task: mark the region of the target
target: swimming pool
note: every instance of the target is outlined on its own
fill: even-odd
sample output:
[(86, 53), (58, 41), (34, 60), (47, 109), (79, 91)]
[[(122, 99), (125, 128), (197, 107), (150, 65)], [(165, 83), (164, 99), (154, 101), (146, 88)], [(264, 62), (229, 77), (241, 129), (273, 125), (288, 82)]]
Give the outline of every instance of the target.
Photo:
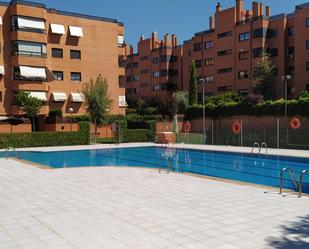
[[(252, 183), (279, 187), (280, 171), (286, 167), (291, 168), (298, 180), (300, 172), (305, 169), (309, 169), (309, 158), (286, 157), (278, 156), (261, 156), (248, 154), (225, 152), (219, 152), (190, 149), (174, 149), (175, 155), (179, 166), (186, 172)], [(23, 160), (29, 161), (53, 168), (76, 167), (99, 166), (130, 166), (134, 167), (163, 168), (167, 168), (167, 160), (162, 156), (166, 150), (164, 147), (159, 147), (153, 146), (151, 147), (117, 148), (90, 150), (43, 152), (28, 152), (24, 151), (19, 153)], [(305, 175), (303, 181), (303, 193), (309, 193), (309, 176)], [(286, 173), (284, 177), (284, 187), (293, 189), (294, 185)], [(177, 164), (175, 159), (172, 163)]]

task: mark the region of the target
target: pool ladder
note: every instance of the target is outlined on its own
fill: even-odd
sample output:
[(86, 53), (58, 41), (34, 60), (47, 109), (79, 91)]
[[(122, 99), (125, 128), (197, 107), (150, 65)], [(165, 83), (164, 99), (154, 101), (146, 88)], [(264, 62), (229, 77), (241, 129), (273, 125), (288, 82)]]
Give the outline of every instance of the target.
[(261, 145), (261, 147), (258, 142), (255, 142), (252, 147), (251, 154), (253, 154), (255, 148), (259, 149), (258, 150), (259, 157), (260, 155), (261, 157), (261, 152), (263, 148), (265, 148), (266, 154), (267, 156), (268, 154), (268, 148), (266, 143), (264, 141)]
[(7, 161), (9, 156), (8, 155), (10, 151), (14, 152), (17, 156), (18, 159), (21, 159), (21, 156), (20, 155), (14, 147), (7, 147), (5, 150), (5, 158)]
[[(171, 171), (177, 170), (179, 172), (184, 173), (183, 168), (179, 163), (179, 161), (177, 157), (175, 149), (173, 145), (174, 144), (166, 144), (166, 146), (163, 145), (163, 147), (165, 151), (161, 156), (166, 159), (167, 163), (167, 175)], [(159, 173), (161, 173), (161, 171), (162, 167), (159, 168)], [(175, 162), (176, 166), (175, 168), (174, 164)]]
[(283, 192), (283, 174), (287, 172), (291, 178), (295, 187), (298, 191), (298, 196), (299, 198), (303, 195), (302, 194), (303, 177), (305, 174), (309, 174), (309, 170), (303, 170), (300, 175), (298, 183), (297, 182), (293, 172), (290, 168), (285, 168), (281, 170), (280, 177), (280, 189), (279, 194), (282, 194)]

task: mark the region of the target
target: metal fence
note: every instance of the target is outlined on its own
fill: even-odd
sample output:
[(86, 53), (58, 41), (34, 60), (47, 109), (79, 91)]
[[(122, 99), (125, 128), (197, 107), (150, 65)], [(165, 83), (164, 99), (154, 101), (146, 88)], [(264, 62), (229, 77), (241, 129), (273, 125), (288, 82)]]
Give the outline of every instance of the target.
[[(177, 136), (177, 143), (198, 144), (221, 145), (239, 146), (250, 147), (256, 142), (260, 144), (264, 142), (271, 148), (303, 149), (304, 150), (309, 149), (309, 125), (306, 129), (307, 124), (301, 125), (301, 127), (297, 129), (292, 129), (289, 119), (280, 118), (276, 119), (275, 118), (264, 124), (263, 119), (259, 120), (255, 119), (251, 120), (250, 119), (228, 120), (214, 120), (208, 119), (206, 123), (206, 137), (204, 138), (201, 124), (202, 120), (196, 120), (192, 121), (192, 132), (187, 134), (183, 133), (179, 133)], [(236, 122), (240, 124), (239, 131), (235, 133), (233, 130), (233, 126)]]

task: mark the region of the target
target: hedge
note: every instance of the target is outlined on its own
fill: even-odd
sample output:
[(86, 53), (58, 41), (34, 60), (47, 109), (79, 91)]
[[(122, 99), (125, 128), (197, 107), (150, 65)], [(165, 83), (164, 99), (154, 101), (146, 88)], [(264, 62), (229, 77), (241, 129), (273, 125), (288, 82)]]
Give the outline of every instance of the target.
[[(208, 102), (205, 106), (205, 112), (206, 116), (211, 117), (224, 117), (238, 115), (243, 115), (260, 116), (264, 115), (275, 116), (280, 116), (284, 115), (285, 109), (285, 101), (282, 99), (274, 101), (266, 101), (262, 103), (256, 105), (243, 102), (231, 102), (221, 103), (217, 105)], [(309, 98), (303, 98), (296, 100), (288, 100), (288, 115), (291, 116), (299, 115), (304, 116), (309, 116)], [(199, 118), (203, 116), (203, 109), (201, 105), (196, 105), (194, 106), (190, 106), (186, 112), (185, 119), (189, 120)]]
[(32, 147), (57, 146), (80, 145), (85, 145), (90, 144), (90, 126), (89, 122), (80, 122), (80, 131), (76, 132), (43, 132), (21, 133), (10, 133), (0, 134), (0, 147), (1, 149), (9, 147), (19, 148)]
[(122, 131), (122, 142), (126, 143), (135, 142), (149, 142), (149, 130), (145, 129), (126, 129)]

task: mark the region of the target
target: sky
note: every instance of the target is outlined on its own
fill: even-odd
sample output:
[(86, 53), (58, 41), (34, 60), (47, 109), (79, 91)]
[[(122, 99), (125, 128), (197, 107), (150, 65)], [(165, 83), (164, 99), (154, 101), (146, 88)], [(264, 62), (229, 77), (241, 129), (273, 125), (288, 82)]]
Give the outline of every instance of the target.
[[(209, 16), (214, 14), (217, 2), (220, 1), (223, 8), (228, 8), (235, 5), (235, 0), (31, 0), (31, 1), (45, 4), (49, 8), (54, 8), (62, 10), (111, 18), (114, 18), (125, 24), (126, 42), (128, 44), (136, 45), (142, 33), (146, 38), (150, 37), (151, 31), (157, 31), (160, 38), (163, 38), (165, 33), (176, 34), (180, 42), (191, 38), (195, 33), (209, 28)], [(272, 11), (272, 15), (283, 13), (290, 13), (294, 11), (296, 5), (309, 2), (309, 0), (264, 0), (264, 4), (271, 6)], [(244, 0), (248, 10), (254, 0)]]

